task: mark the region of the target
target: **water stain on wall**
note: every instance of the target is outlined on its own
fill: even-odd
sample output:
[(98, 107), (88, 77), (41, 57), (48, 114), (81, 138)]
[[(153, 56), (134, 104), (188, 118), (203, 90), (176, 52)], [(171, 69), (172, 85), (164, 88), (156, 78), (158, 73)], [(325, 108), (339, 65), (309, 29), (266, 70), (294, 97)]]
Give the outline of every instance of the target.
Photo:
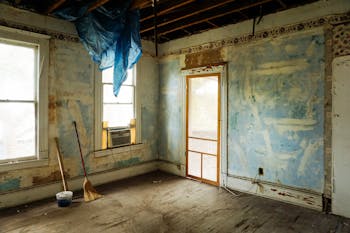
[[(51, 182), (60, 181), (61, 179), (61, 175), (60, 171), (54, 171), (56, 172), (52, 172), (50, 175), (46, 176), (34, 176), (32, 179), (32, 181), (33, 185), (37, 185), (50, 183)], [(66, 172), (64, 172), (65, 178), (68, 179), (70, 178), (70, 175)]]

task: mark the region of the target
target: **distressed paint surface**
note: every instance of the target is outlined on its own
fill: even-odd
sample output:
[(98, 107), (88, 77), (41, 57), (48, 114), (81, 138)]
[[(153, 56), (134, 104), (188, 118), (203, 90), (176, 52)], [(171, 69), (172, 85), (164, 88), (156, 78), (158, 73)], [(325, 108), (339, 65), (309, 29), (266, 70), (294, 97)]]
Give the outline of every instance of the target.
[(66, 178), (74, 178), (83, 174), (79, 153), (79, 149), (73, 124), (74, 119), (77, 124), (85, 162), (88, 173), (93, 173), (125, 168), (139, 164), (143, 162), (157, 159), (158, 143), (157, 133), (158, 129), (159, 86), (158, 73), (158, 65), (154, 57), (141, 57), (140, 64), (142, 71), (138, 77), (138, 90), (141, 94), (140, 103), (142, 107), (141, 119), (142, 141), (145, 145), (142, 149), (95, 158), (93, 154), (94, 142), (94, 86), (95, 80), (93, 64), (81, 43), (51, 39), (50, 44), (49, 83), (49, 151), (48, 166), (44, 166), (10, 171), (4, 175), (0, 175), (0, 198), (2, 192), (17, 190), (38, 185), (43, 185), (60, 180), (54, 137), (58, 137), (66, 173)]
[(264, 175), (260, 179), (276, 183), (308, 189), (319, 192), (323, 192), (324, 162), (323, 152), (324, 96), (324, 36), (311, 33), (291, 36), (287, 38), (273, 40), (231, 51), (231, 57), (229, 65), (228, 154), (228, 162), (229, 174), (253, 178), (257, 177), (259, 167), (264, 168)]
[(138, 89), (141, 102), (141, 134), (142, 142), (148, 145), (149, 149), (147, 155), (144, 155), (149, 159), (153, 159), (158, 157), (158, 138), (159, 126), (158, 122), (159, 100), (159, 84), (158, 65), (155, 57), (148, 56), (143, 56), (138, 65), (139, 69), (138, 80), (137, 85), (139, 85)]
[(181, 145), (182, 131), (184, 126), (184, 122), (182, 122), (182, 111), (184, 111), (180, 97), (181, 89), (181, 79), (182, 77), (180, 72), (181, 68), (179, 59), (172, 59), (170, 60), (166, 60), (161, 62), (159, 70), (160, 84), (160, 107), (159, 111), (160, 119), (159, 157), (160, 159), (180, 163), (182, 160), (180, 153), (181, 153)]
[(19, 188), (20, 186), (21, 181), (20, 178), (14, 178), (12, 179), (6, 179), (2, 182), (0, 184), (0, 191), (9, 191), (14, 190)]

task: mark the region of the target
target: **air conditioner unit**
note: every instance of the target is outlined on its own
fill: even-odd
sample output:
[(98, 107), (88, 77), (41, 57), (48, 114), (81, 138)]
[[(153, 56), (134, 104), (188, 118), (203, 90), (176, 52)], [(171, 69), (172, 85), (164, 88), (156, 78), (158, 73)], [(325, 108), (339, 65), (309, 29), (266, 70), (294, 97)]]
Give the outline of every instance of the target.
[(130, 145), (130, 139), (131, 141), (130, 133), (130, 129), (128, 128), (108, 128), (107, 131), (108, 136), (107, 140), (108, 144), (108, 148), (120, 147), (121, 146)]

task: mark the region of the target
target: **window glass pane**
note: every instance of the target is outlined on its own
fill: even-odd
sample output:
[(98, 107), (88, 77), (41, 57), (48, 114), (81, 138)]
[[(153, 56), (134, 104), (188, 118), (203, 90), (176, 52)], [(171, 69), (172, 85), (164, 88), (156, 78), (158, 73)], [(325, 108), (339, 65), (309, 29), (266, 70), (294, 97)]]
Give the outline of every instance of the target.
[(16, 158), (20, 157), (35, 156), (35, 107), (34, 103), (0, 103), (0, 160)]
[(105, 83), (113, 83), (113, 67), (110, 68), (102, 71), (102, 82)]
[(115, 97), (113, 93), (113, 85), (109, 84), (104, 84), (103, 87), (103, 102), (106, 103), (133, 103), (134, 89), (134, 87), (132, 86), (122, 86), (118, 94), (118, 97)]
[(36, 61), (36, 47), (28, 47), (5, 43), (0, 41), (0, 99), (25, 100), (34, 100), (35, 96), (35, 89), (34, 87), (35, 83)]
[(133, 69), (129, 69), (127, 72), (127, 78), (123, 84), (126, 85), (133, 85)]
[(130, 120), (135, 117), (134, 116), (133, 105), (131, 104), (104, 104), (103, 107), (103, 121), (107, 121), (108, 123), (108, 127), (127, 126), (130, 124)]
[[(113, 67), (110, 68), (102, 71), (102, 82), (105, 83), (113, 83)], [(127, 72), (127, 78), (124, 82), (123, 84), (126, 85), (132, 85), (133, 83), (133, 70), (131, 69), (130, 68)]]

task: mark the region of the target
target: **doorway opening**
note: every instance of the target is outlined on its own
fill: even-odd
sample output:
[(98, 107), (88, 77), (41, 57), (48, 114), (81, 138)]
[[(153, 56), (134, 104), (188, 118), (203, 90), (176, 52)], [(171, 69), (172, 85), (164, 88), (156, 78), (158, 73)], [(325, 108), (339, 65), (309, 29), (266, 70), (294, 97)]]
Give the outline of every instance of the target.
[(199, 180), (206, 183), (218, 186), (219, 182), (220, 154), (220, 73), (215, 73), (213, 74), (192, 75), (186, 76), (186, 153), (186, 176)]

